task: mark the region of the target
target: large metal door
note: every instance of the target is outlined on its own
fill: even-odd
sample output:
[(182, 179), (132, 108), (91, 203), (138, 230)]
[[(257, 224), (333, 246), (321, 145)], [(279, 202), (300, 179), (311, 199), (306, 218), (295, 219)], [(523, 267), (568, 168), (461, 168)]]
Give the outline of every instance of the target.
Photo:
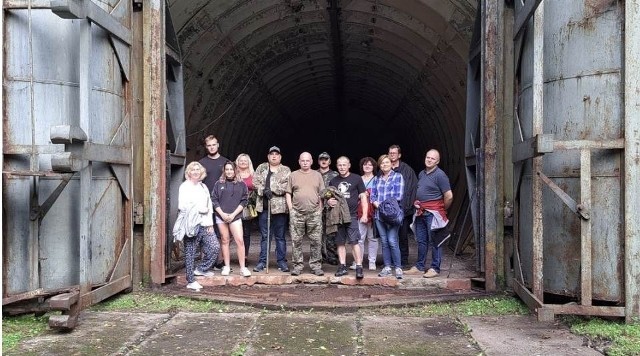
[[(131, 93), (129, 87), (132, 2), (96, 1), (24, 1), (4, 2), (4, 20), (3, 135), (3, 306), (6, 311), (15, 306), (22, 311), (26, 302), (34, 309), (49, 307), (62, 310), (65, 315), (52, 317), (49, 324), (54, 327), (69, 328), (75, 325), (78, 310), (131, 287), (132, 186)], [(35, 297), (45, 297), (46, 304), (34, 303)]]
[[(625, 307), (612, 307), (624, 301), (624, 180), (623, 175), (624, 121), (622, 88), (623, 78), (622, 64), (624, 16), (623, 5), (617, 2), (603, 2), (595, 7), (585, 2), (530, 1), (523, 4), (516, 2), (516, 114), (513, 151), (515, 204), (516, 272), (514, 287), (520, 296), (538, 311), (539, 318), (546, 319), (558, 313), (625, 316)], [(578, 300), (578, 305), (553, 305), (545, 302), (545, 297), (550, 294)]]

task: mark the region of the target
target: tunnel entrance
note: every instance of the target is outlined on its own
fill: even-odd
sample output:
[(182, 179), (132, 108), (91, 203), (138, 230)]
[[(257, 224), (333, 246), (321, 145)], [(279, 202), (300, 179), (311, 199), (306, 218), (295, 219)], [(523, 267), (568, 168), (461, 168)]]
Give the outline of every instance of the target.
[(275, 144), (283, 148), (283, 161), (295, 168), (299, 152), (308, 151), (315, 155), (325, 150), (336, 156), (345, 154), (353, 159), (385, 153), (389, 145), (398, 144), (402, 147), (403, 159), (416, 169), (422, 168), (426, 149), (436, 148), (442, 151), (442, 165), (453, 179), (462, 174), (467, 54), (475, 15), (474, 1), (370, 1), (282, 0), (278, 1), (172, 2), (169, 10), (181, 52), (184, 71), (185, 115), (188, 157), (195, 159), (204, 155), (202, 139), (212, 133), (220, 138), (222, 154), (230, 158), (247, 151), (256, 163), (265, 160), (267, 148)]
[(346, 155), (354, 162), (365, 156), (379, 157), (393, 144), (401, 145), (403, 160), (417, 170), (424, 168), (424, 153), (432, 147), (441, 151), (441, 167), (448, 173), (454, 188), (456, 214), (465, 198), (464, 139), (467, 60), (476, 11), (475, 1), (454, 0), (433, 2), (418, 1), (324, 0), (280, 0), (276, 1), (217, 1), (197, 2), (169, 1), (168, 16), (175, 31), (175, 37), (167, 36), (167, 42), (180, 50), (183, 67), (187, 162), (204, 156), (203, 138), (212, 133), (219, 138), (221, 154), (231, 159), (246, 151), (256, 165), (265, 161), (268, 147), (276, 144), (282, 148), (284, 163), (296, 170), (298, 154), (308, 150), (314, 157), (326, 150), (334, 157)]

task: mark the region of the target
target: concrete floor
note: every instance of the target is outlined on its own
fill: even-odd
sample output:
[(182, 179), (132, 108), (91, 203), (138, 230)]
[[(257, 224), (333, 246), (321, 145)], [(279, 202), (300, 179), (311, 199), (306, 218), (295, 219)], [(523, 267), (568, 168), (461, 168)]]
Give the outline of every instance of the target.
[(582, 338), (571, 334), (563, 325), (535, 322), (531, 316), (473, 317), (458, 320), (446, 317), (430, 318), (361, 315), (357, 313), (338, 314), (306, 311), (308, 312), (196, 313), (177, 312), (173, 314), (99, 312), (83, 312), (76, 328), (68, 333), (49, 330), (45, 335), (26, 340), (6, 355), (246, 355), (425, 355), (601, 355), (583, 344)]

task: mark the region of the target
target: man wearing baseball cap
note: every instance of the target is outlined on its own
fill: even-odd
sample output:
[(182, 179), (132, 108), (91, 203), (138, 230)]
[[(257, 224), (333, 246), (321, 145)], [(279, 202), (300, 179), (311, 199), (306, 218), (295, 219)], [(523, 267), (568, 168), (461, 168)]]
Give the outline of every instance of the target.
[[(273, 235), (276, 243), (276, 256), (278, 269), (285, 273), (289, 271), (286, 258), (286, 247), (285, 232), (287, 217), (287, 207), (285, 195), (289, 176), (291, 172), (290, 168), (281, 164), (281, 152), (279, 146), (271, 146), (268, 151), (267, 162), (261, 164), (256, 168), (253, 178), (254, 187), (257, 192), (256, 209), (259, 214), (258, 219), (261, 236), (261, 250), (258, 263), (254, 268), (254, 272), (262, 272), (266, 266), (268, 250), (267, 238), (270, 238), (269, 234)], [(270, 225), (268, 228), (268, 221), (270, 213)]]
[[(338, 265), (339, 263), (337, 251), (337, 247), (335, 241), (335, 235), (326, 235), (326, 209), (322, 216), (322, 254), (323, 262), (332, 265)], [(339, 174), (330, 168), (331, 158), (327, 152), (321, 152), (318, 157), (318, 163), (319, 167), (318, 171), (322, 176), (325, 186), (328, 187), (331, 180)]]

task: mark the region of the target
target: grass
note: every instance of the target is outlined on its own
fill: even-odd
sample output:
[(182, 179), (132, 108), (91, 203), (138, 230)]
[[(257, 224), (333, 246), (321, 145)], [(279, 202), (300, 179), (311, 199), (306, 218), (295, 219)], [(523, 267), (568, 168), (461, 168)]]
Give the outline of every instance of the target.
[(477, 316), (486, 315), (490, 316), (509, 315), (522, 315), (529, 314), (529, 310), (520, 300), (510, 296), (497, 296), (497, 297), (473, 299), (452, 303), (434, 303), (422, 306), (398, 308), (399, 307), (387, 307), (365, 311), (367, 313), (381, 315), (406, 316), (417, 316), (424, 317), (447, 316), (457, 317), (464, 316)]
[(620, 320), (607, 320), (600, 318), (593, 318), (568, 316), (563, 318), (564, 322), (570, 326), (571, 332), (578, 335), (582, 335), (588, 338), (592, 346), (607, 355), (613, 356), (632, 355), (640, 355), (640, 321), (628, 324)]
[(7, 351), (13, 349), (21, 342), (26, 339), (41, 335), (48, 331), (48, 320), (49, 314), (45, 314), (44, 316), (37, 317), (33, 315), (25, 315), (14, 317), (2, 317), (2, 350)]
[(144, 291), (117, 295), (99, 304), (92, 306), (89, 310), (98, 311), (142, 312), (153, 313), (197, 312), (201, 313), (216, 312), (220, 313), (229, 312), (237, 312), (248, 308), (240, 306), (234, 306), (215, 301), (195, 299), (191, 298), (153, 293)]

